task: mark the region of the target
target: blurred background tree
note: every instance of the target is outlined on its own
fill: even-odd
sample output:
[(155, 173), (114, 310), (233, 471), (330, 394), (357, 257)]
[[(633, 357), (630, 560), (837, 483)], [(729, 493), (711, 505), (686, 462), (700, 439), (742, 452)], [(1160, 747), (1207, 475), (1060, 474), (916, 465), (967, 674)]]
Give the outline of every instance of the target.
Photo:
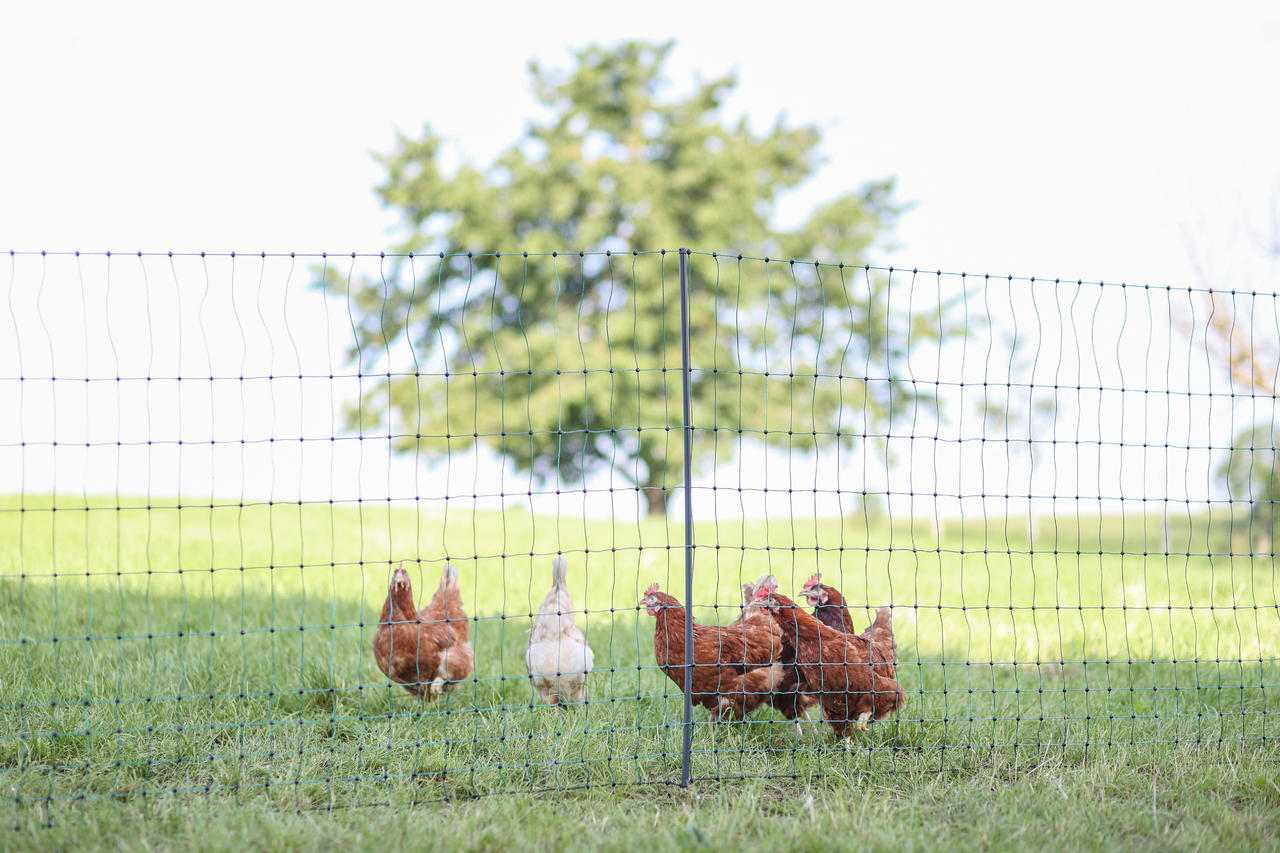
[[(1256, 555), (1274, 554), (1280, 523), (1276, 503), (1280, 498), (1280, 422), (1277, 418), (1277, 405), (1280, 401), (1280, 328), (1277, 323), (1275, 290), (1257, 292), (1252, 286), (1223, 287), (1207, 272), (1194, 243), (1188, 239), (1188, 250), (1202, 288), (1198, 295), (1205, 318), (1201, 332), (1209, 363), (1231, 387), (1234, 402), (1248, 410), (1244, 415), (1253, 421), (1234, 435), (1230, 447), (1215, 472), (1231, 502), (1248, 505), (1245, 513), (1232, 513), (1232, 551), (1246, 547)], [(1280, 195), (1273, 205), (1269, 233), (1248, 228), (1250, 240), (1274, 280), (1280, 260)], [(1184, 317), (1177, 321), (1182, 328), (1195, 334), (1197, 328)]]
[(1258, 555), (1273, 553), (1277, 535), (1280, 531), (1280, 515), (1277, 511), (1277, 504), (1280, 500), (1280, 453), (1276, 450), (1280, 442), (1280, 427), (1273, 423), (1260, 423), (1236, 435), (1231, 448), (1218, 470), (1218, 476), (1224, 480), (1231, 501), (1248, 503), (1249, 508), (1245, 522), (1249, 548)]
[[(610, 470), (640, 492), (649, 514), (662, 514), (682, 475), (679, 316), (675, 247), (730, 253), (728, 258), (693, 257), (691, 291), (694, 421), (700, 431), (713, 426), (718, 464), (745, 438), (807, 451), (826, 439), (852, 444), (907, 411), (938, 410), (937, 393), (904, 381), (909, 352), (964, 332), (939, 299), (890, 304), (891, 281), (867, 270), (814, 266), (812, 259), (858, 265), (889, 238), (902, 211), (889, 178), (834, 195), (793, 229), (776, 225), (778, 200), (811, 178), (822, 163), (818, 128), (788, 126), (780, 119), (763, 133), (721, 115), (724, 101), (737, 85), (732, 75), (697, 83), (685, 97), (671, 96), (662, 69), (674, 44), (633, 42), (578, 51), (568, 71), (528, 66), (542, 113), (489, 167), (443, 165), (442, 139), (427, 126), (417, 137), (401, 134), (393, 151), (378, 157), (387, 174), (377, 191), (385, 205), (402, 213), (407, 234), (396, 250), (414, 257), (388, 259), (378, 278), (352, 278), (330, 267), (322, 284), (349, 300), (359, 341), (349, 355), (366, 373), (389, 372), (386, 387), (368, 391), (350, 413), (353, 427), (398, 424), (396, 447), (432, 459), (480, 442), (543, 481), (580, 482), (595, 471)], [(807, 260), (809, 264), (739, 260), (736, 254)]]

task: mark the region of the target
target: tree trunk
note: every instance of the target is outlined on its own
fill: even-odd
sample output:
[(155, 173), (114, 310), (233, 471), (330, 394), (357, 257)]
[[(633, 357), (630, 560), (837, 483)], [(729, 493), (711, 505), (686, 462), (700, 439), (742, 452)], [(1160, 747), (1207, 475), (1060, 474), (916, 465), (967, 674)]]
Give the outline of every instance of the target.
[(655, 485), (646, 487), (642, 490), (647, 502), (647, 514), (651, 517), (662, 517), (666, 515), (668, 498), (670, 494), (669, 490), (663, 488)]

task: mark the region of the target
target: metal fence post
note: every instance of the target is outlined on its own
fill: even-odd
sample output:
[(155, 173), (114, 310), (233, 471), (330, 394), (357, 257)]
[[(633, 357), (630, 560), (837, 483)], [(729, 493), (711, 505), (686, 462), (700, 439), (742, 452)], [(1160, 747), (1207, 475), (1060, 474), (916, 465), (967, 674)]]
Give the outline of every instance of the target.
[(689, 315), (688, 248), (680, 248), (679, 253), (679, 283), (680, 287), (682, 352), (683, 446), (685, 541), (685, 636), (684, 709), (681, 787), (688, 787), (691, 773), (692, 720), (693, 630), (693, 522), (691, 484), (692, 453), (691, 368)]

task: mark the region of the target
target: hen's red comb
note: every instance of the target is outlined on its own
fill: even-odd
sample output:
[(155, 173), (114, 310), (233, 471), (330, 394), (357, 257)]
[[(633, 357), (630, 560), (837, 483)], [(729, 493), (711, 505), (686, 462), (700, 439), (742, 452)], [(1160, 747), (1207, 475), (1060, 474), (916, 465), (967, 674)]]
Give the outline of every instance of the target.
[(659, 585), (656, 581), (648, 587), (645, 591), (645, 596), (651, 595), (659, 591)]
[(763, 583), (755, 590), (753, 598), (755, 600), (761, 600), (768, 597), (772, 593), (776, 591), (776, 587), (771, 588), (771, 584)]
[(814, 588), (820, 585), (821, 573), (814, 573), (806, 582), (803, 588), (808, 589)]

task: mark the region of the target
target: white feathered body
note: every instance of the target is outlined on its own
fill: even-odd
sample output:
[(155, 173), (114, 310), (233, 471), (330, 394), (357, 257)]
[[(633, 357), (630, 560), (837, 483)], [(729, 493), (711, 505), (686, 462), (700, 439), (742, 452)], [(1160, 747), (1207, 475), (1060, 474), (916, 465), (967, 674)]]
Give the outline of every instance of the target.
[(576, 616), (573, 602), (564, 580), (565, 566), (562, 557), (554, 561), (553, 586), (540, 605), (531, 630), (526, 656), (527, 667), (535, 689), (551, 704), (585, 701), (588, 676), (593, 669), (594, 656), (583, 634), (576, 625)]

